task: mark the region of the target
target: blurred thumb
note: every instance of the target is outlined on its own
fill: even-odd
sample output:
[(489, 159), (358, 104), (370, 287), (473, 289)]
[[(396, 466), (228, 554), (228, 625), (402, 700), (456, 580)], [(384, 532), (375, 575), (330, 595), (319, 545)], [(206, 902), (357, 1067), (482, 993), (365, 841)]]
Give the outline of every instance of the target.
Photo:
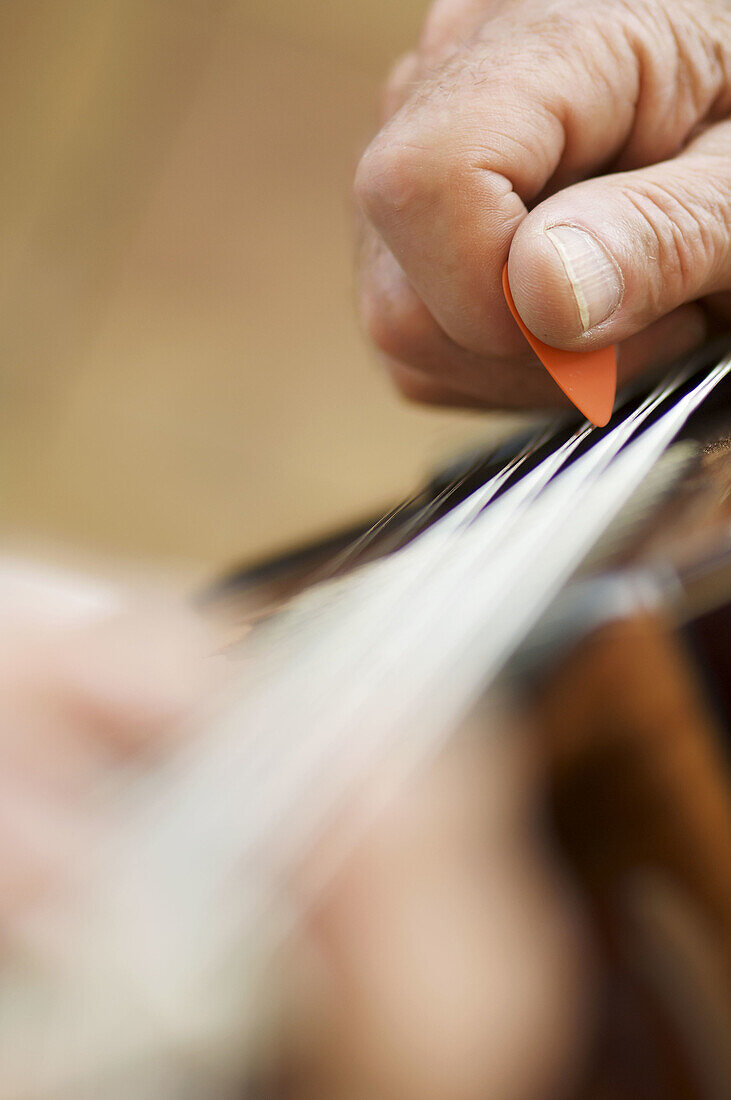
[(644, 169), (612, 175), (577, 184), (549, 198), (528, 215), (515, 234), (509, 256), (509, 280), (515, 304), (527, 327), (548, 345), (578, 350), (604, 346), (627, 338), (684, 303), (731, 287), (731, 121), (712, 126), (677, 158)]

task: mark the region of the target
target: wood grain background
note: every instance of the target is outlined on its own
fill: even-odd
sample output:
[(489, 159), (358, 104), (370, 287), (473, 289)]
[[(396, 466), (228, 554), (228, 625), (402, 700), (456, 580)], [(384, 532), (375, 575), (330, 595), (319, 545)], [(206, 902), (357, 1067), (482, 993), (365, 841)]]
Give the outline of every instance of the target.
[(349, 183), (358, 152), (371, 130), (377, 88), (391, 60), (414, 39), (426, 0), (93, 0), (25, 0), (0, 5), (0, 455), (5, 539), (101, 555), (208, 568), (332, 526), (397, 497), (428, 465), (463, 442), (494, 429), (494, 419), (408, 409), (393, 396), (358, 328), (353, 305), (352, 240)]

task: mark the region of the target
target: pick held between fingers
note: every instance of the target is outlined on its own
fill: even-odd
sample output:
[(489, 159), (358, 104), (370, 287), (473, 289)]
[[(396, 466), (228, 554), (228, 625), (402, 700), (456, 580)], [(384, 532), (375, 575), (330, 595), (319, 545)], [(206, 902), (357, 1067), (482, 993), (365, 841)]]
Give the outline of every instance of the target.
[[(538, 196), (601, 170), (615, 160), (632, 170), (675, 155), (697, 126), (724, 116), (731, 91), (727, 85), (729, 20), (722, 5), (653, 0), (611, 4), (603, 0), (567, 0), (549, 5), (516, 3), (486, 24), (421, 85), (374, 142), (361, 163), (355, 187), (363, 209), (439, 326), (455, 344), (485, 357), (519, 355), (520, 339), (502, 296), (499, 278), (514, 236)], [(514, 291), (518, 308), (530, 306)]]
[(576, 184), (546, 200), (522, 222), (512, 243), (509, 262), (510, 284), (515, 303), (527, 327), (541, 339), (554, 346), (578, 350), (620, 342), (685, 303), (731, 288), (731, 121), (713, 125), (679, 157), (651, 167)]

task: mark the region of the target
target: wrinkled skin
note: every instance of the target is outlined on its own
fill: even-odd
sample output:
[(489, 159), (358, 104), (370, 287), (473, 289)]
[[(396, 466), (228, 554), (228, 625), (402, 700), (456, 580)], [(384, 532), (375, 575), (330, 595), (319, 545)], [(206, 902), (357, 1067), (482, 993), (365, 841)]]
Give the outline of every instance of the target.
[(731, 318), (731, 2), (716, 0), (436, 0), (416, 49), (396, 66), (383, 96), (383, 125), (358, 166), (354, 191), (363, 214), (361, 304), (364, 323), (402, 393), (413, 400), (441, 404), (516, 407), (550, 405), (564, 400), (528, 349), (504, 302), (499, 276), (506, 261), (515, 303), (527, 327), (548, 344), (576, 351), (619, 344), (620, 382), (692, 349)]

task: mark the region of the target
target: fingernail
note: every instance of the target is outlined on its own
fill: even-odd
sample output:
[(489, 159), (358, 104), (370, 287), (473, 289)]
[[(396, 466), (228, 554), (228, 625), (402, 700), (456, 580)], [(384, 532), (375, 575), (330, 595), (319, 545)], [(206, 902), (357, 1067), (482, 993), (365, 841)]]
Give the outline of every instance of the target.
[(608, 319), (620, 304), (624, 291), (624, 283), (619, 267), (600, 242), (590, 233), (569, 225), (558, 225), (545, 230), (546, 234), (558, 253), (564, 270), (572, 290), (578, 311), (582, 333), (586, 332)]

